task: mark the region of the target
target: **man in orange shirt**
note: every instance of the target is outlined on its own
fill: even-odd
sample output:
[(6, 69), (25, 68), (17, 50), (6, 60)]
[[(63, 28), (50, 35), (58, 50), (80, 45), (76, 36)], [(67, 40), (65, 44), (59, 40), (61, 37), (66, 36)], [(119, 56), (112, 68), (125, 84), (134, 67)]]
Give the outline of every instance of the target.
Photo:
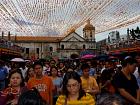
[(53, 103), (52, 98), (52, 93), (53, 85), (52, 81), (49, 77), (45, 75), (45, 77), (42, 73), (43, 69), (43, 65), (39, 62), (35, 62), (33, 66), (35, 74), (35, 77), (34, 77), (30, 79), (29, 80), (27, 84), (27, 87), (30, 89), (34, 87), (38, 90), (43, 99), (50, 105), (52, 105), (52, 101)]

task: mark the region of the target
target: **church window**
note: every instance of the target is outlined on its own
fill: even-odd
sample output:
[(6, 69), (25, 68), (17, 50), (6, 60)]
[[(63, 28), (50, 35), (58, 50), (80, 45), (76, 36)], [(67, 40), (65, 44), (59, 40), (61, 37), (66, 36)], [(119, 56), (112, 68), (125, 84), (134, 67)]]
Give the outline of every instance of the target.
[(36, 53), (39, 54), (39, 48), (36, 48)]
[(29, 48), (26, 48), (26, 54), (29, 54)]
[(64, 49), (64, 45), (61, 45), (61, 49)]
[(90, 37), (92, 37), (92, 31), (90, 31)]
[(52, 52), (53, 51), (53, 47), (50, 47), (50, 51)]
[(87, 46), (83, 45), (83, 49), (87, 48), (85, 47)]

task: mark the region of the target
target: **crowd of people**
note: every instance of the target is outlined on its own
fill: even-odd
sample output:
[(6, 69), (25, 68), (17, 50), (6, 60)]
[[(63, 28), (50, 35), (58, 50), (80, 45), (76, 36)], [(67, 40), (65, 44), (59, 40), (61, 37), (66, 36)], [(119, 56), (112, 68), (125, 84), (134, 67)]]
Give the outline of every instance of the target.
[(39, 60), (32, 62), (5, 62), (0, 59), (0, 105), (140, 105), (140, 89), (139, 91), (140, 85), (140, 54), (138, 54), (134, 57), (130, 56), (126, 56), (123, 60), (119, 61), (120, 60), (115, 60), (100, 61), (93, 59), (87, 59), (80, 61), (81, 60), (65, 61), (57, 61), (53, 60), (53, 59), (49, 61), (45, 60), (46, 61)]

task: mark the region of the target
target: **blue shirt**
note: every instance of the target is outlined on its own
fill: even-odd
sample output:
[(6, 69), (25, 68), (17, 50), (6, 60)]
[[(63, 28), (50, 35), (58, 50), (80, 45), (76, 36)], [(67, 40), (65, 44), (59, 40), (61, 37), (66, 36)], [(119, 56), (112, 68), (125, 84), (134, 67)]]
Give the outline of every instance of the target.
[(56, 94), (55, 92), (54, 97), (56, 97), (60, 94), (57, 94), (59, 93), (58, 90), (59, 89), (61, 89), (62, 85), (62, 81), (64, 80), (60, 77), (56, 78), (58, 79), (53, 80), (53, 84), (56, 88), (57, 89), (57, 93)]
[(8, 74), (8, 72), (6, 68), (4, 67), (0, 67), (0, 80), (5, 80), (5, 79)]
[[(94, 76), (95, 72), (96, 73), (94, 68), (90, 68), (89, 73), (90, 76)], [(83, 71), (82, 73), (82, 69), (78, 70), (77, 72), (81, 77), (83, 73)]]

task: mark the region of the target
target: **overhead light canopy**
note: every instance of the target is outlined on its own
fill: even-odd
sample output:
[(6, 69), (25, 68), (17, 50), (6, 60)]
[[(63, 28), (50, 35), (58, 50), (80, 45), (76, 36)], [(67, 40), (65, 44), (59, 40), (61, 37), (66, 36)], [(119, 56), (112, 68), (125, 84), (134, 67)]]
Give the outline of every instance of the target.
[(91, 24), (96, 28), (96, 33), (98, 33), (106, 31), (117, 28), (124, 27), (128, 25), (140, 22), (140, 0), (1, 0), (0, 5), (0, 32), (5, 31), (3, 32), (8, 32), (9, 30), (12, 34), (21, 35), (32, 35), (37, 36), (41, 35), (52, 36), (60, 36), (65, 35), (74, 30), (84, 25), (89, 19)]

